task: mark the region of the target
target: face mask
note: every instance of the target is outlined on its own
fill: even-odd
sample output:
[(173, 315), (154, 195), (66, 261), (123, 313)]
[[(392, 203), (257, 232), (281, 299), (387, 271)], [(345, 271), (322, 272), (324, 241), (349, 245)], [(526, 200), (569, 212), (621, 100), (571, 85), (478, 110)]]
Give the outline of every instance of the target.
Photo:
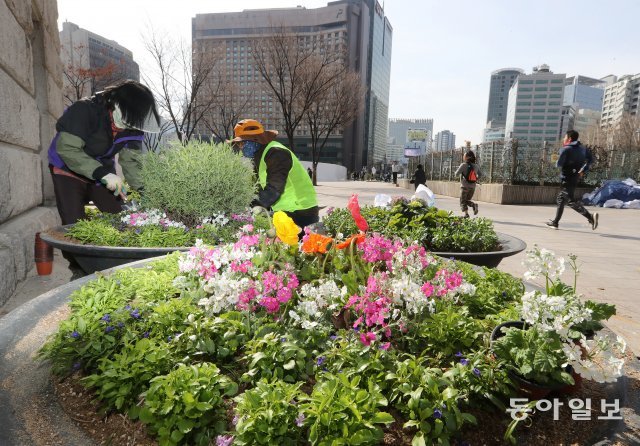
[(243, 156), (249, 158), (253, 158), (255, 154), (260, 148), (260, 144), (254, 141), (245, 141), (243, 144), (242, 150)]
[(153, 113), (149, 112), (146, 117), (142, 125), (136, 126), (126, 122), (123, 117), (122, 111), (119, 106), (115, 103), (114, 108), (112, 114), (113, 122), (116, 127), (120, 129), (131, 129), (143, 131), (149, 133), (158, 133), (160, 129), (159, 128), (154, 116), (153, 117)]

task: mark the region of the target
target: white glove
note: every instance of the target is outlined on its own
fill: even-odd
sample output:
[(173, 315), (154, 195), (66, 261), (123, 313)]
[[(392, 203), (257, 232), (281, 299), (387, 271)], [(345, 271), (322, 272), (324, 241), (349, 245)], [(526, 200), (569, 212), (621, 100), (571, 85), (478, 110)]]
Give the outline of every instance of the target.
[(124, 182), (122, 178), (117, 175), (109, 173), (106, 176), (102, 177), (101, 181), (105, 186), (109, 190), (114, 192), (114, 195), (117, 196), (122, 194), (126, 194), (126, 191), (124, 187)]

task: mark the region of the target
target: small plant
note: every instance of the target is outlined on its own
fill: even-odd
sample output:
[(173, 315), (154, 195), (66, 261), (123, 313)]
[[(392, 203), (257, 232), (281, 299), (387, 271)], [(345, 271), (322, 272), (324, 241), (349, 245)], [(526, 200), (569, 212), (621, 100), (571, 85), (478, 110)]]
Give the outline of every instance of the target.
[(388, 402), (381, 392), (378, 385), (371, 379), (361, 384), (360, 376), (355, 376), (350, 379), (344, 374), (333, 375), (327, 374), (315, 386), (308, 400), (300, 406), (305, 417), (304, 426), (309, 427), (309, 440), (312, 445), (327, 446), (335, 444), (356, 445), (371, 445), (378, 444), (382, 438), (383, 432), (379, 425), (390, 424), (395, 420), (390, 414), (379, 409), (387, 406)]
[(226, 430), (225, 411), (223, 404), (223, 397), (236, 395), (238, 389), (237, 385), (227, 377), (221, 374), (215, 365), (207, 363), (190, 365), (180, 364), (178, 368), (166, 375), (158, 376), (152, 379), (149, 389), (143, 394), (144, 404), (137, 414), (140, 420), (149, 426), (152, 431), (157, 433), (160, 446), (172, 446), (180, 444), (191, 444), (201, 446), (206, 446), (218, 435)]
[(186, 147), (175, 147), (157, 154), (149, 152), (144, 158), (142, 172), (144, 191), (141, 204), (146, 208), (164, 209), (171, 219), (179, 221), (190, 227), (199, 224), (203, 218), (209, 217), (222, 213), (230, 214), (240, 212), (247, 208), (255, 195), (255, 181), (252, 167), (240, 154), (234, 153), (228, 145), (213, 145), (202, 142), (191, 141)]
[(248, 364), (248, 370), (243, 376), (243, 381), (255, 382), (261, 379), (280, 379), (291, 383), (296, 382), (299, 378), (308, 376), (308, 368), (306, 351), (293, 340), (276, 332), (271, 332), (250, 341), (246, 345), (244, 359)]
[(234, 445), (255, 445), (259, 444), (270, 445), (293, 446), (300, 444), (303, 440), (302, 429), (305, 417), (299, 408), (298, 402), (304, 399), (305, 395), (300, 390), (301, 383), (295, 384), (290, 384), (279, 380), (271, 382), (262, 381), (258, 382), (255, 388), (246, 391), (237, 397), (236, 415), (237, 419)]

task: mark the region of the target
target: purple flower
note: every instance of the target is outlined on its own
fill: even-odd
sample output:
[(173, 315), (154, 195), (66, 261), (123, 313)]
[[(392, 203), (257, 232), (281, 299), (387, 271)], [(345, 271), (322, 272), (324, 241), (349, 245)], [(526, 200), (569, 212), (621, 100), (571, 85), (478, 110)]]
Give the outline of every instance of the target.
[(234, 415), (233, 419), (232, 420), (232, 425), (236, 426), (240, 419), (238, 415)]
[(173, 338), (170, 334), (167, 338), (167, 342), (171, 342)]
[(464, 355), (460, 352), (458, 352), (454, 355), (457, 357), (464, 357)]
[(75, 339), (76, 339), (80, 338), (81, 334), (74, 330), (71, 334), (70, 336)]
[(433, 417), (437, 419), (440, 419), (442, 417), (442, 413), (439, 409), (435, 409), (433, 413)]
[(476, 376), (480, 376), (481, 375), (481, 371), (477, 368), (474, 367), (473, 370), (473, 372)]
[(287, 338), (286, 340), (286, 337), (283, 337), (279, 340), (282, 342), (286, 342)]
[(305, 419), (305, 415), (302, 413), (301, 412), (295, 420), (295, 422), (298, 427), (302, 427), (304, 423)]
[(231, 446), (234, 440), (234, 436), (230, 435), (218, 435), (216, 438), (216, 446)]
[(125, 324), (122, 322), (118, 322), (117, 326), (119, 327), (117, 328), (123, 328)]
[(81, 362), (77, 362), (72, 365), (72, 370), (76, 371), (80, 369), (81, 367)]
[(321, 356), (317, 358), (316, 362), (317, 366), (321, 366), (326, 360), (327, 359), (323, 356)]
[(113, 331), (116, 328), (112, 326), (106, 326), (105, 331), (105, 333), (109, 333)]
[(130, 305), (126, 305), (124, 308), (126, 309), (124, 310), (130, 310), (131, 308), (131, 306)]
[(140, 318), (140, 314), (138, 309), (134, 309), (134, 310), (130, 312), (130, 316), (135, 319), (139, 319)]
[(111, 320), (110, 313), (109, 315), (108, 313), (104, 315), (101, 319), (102, 321), (106, 322), (110, 322)]
[(339, 337), (336, 335), (331, 335), (329, 338), (330, 340), (334, 341)]
[(149, 331), (145, 331), (145, 332), (141, 334), (142, 338), (148, 338), (149, 336)]
[(464, 358), (460, 360), (460, 365), (461, 363), (464, 367), (465, 366), (469, 364), (469, 360), (465, 358)]

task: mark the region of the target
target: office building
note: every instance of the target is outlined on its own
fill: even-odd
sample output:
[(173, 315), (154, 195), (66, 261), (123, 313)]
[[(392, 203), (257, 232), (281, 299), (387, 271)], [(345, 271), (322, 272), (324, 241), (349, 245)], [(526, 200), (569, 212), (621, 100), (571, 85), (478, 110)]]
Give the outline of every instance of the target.
[(540, 144), (544, 141), (556, 141), (561, 130), (563, 94), (566, 76), (565, 74), (555, 74), (544, 64), (534, 68), (531, 74), (520, 74), (509, 92), (509, 96), (505, 129), (505, 138), (526, 141), (535, 145)]
[(434, 141), (434, 148), (433, 146), (434, 151), (442, 151), (449, 150), (455, 148), (455, 134), (448, 130), (443, 130), (435, 134)]
[(573, 130), (577, 131), (581, 135), (586, 134), (587, 129), (592, 129), (596, 127), (600, 124), (601, 112), (595, 110), (585, 109), (580, 109), (575, 112), (573, 123)]
[(566, 78), (565, 83), (563, 101), (563, 106), (572, 106), (575, 110), (586, 109), (598, 111), (602, 111), (602, 106), (604, 91), (607, 84), (605, 80), (591, 78), (579, 75)]
[(483, 136), (483, 143), (488, 143), (500, 141), (503, 141), (505, 137), (505, 127), (497, 128), (492, 128), (489, 126), (484, 129)]
[(506, 115), (508, 103), (508, 95), (511, 88), (519, 75), (524, 73), (523, 69), (515, 68), (504, 68), (491, 73), (489, 98), (487, 116), (486, 120), (487, 128), (495, 129), (504, 128), (506, 120)]
[[(362, 166), (371, 166), (375, 162), (382, 162), (386, 155), (391, 57), (392, 29), (378, 0), (340, 0), (329, 3), (326, 7), (310, 9), (304, 7), (271, 9), (244, 10), (240, 12), (226, 13), (198, 14), (192, 21), (192, 34), (194, 57), (201, 55), (221, 56), (221, 65), (226, 79), (235, 81), (239, 87), (239, 100), (248, 100), (248, 107), (244, 114), (261, 120), (266, 127), (280, 130), (281, 136), (285, 139), (280, 106), (272, 97), (271, 93), (262, 83), (261, 75), (252, 63), (251, 48), (256, 41), (268, 38), (283, 27), (298, 38), (301, 45), (316, 45), (328, 48), (346, 48), (344, 62), (350, 70), (359, 74), (366, 92), (366, 98), (362, 113), (352, 124), (331, 136), (322, 153), (321, 161), (344, 165), (349, 170), (360, 170)], [(295, 131), (294, 150), (301, 159), (310, 159), (311, 151), (310, 136), (304, 123)]]
[(640, 101), (640, 73), (633, 75), (627, 75), (620, 77), (617, 81), (606, 87), (604, 95), (601, 124), (604, 127), (616, 125), (625, 115), (635, 116), (639, 115), (638, 108)]
[(394, 139), (396, 144), (403, 145), (409, 142), (409, 130), (414, 129), (426, 130), (429, 134), (429, 139), (432, 139), (433, 135), (433, 119), (415, 118), (408, 119), (392, 118), (389, 122), (388, 132), (390, 137)]
[[(138, 64), (134, 61), (132, 52), (116, 42), (84, 29), (71, 22), (63, 22), (63, 29), (59, 33), (61, 48), (60, 54), (65, 72), (71, 76), (63, 75), (63, 90), (68, 98), (73, 95), (72, 101), (92, 94), (117, 81), (127, 79), (140, 80), (140, 73)], [(69, 88), (78, 91), (69, 92)]]

